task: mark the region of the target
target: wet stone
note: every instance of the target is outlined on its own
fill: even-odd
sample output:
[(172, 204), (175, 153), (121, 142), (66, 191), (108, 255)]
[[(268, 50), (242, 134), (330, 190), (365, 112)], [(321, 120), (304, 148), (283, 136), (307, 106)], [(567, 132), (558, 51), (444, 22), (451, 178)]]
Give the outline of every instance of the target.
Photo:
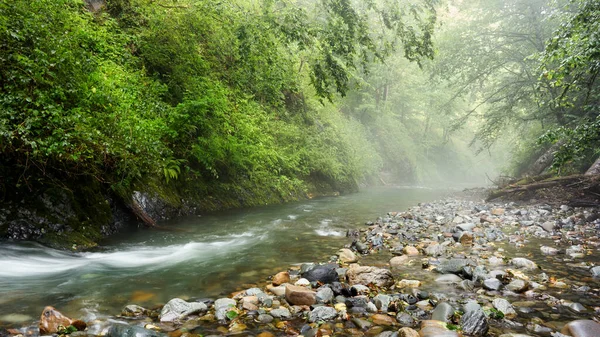
[(465, 313), (461, 317), (460, 324), (464, 333), (471, 336), (485, 336), (489, 330), (489, 326), (487, 321), (487, 317), (484, 312), (479, 305), (469, 302), (465, 307)]
[(405, 254), (409, 256), (415, 256), (419, 255), (419, 253), (418, 249), (412, 246), (407, 246), (403, 248), (404, 255)]
[(148, 310), (138, 305), (135, 305), (131, 304), (133, 305), (128, 305), (122, 310), (121, 314), (122, 316), (131, 317), (138, 317), (142, 316), (147, 315)]
[[(208, 309), (205, 303), (199, 302), (187, 302), (183, 300), (178, 298), (174, 298), (167, 303), (162, 309), (159, 317), (161, 322), (171, 322), (185, 317), (191, 314), (209, 310)], [(229, 301), (233, 301), (233, 305), (235, 305), (234, 299)]]
[(352, 292), (353, 296), (362, 295), (367, 295), (370, 293), (370, 289), (366, 286), (361, 284), (356, 284), (351, 287), (351, 294)]
[(457, 274), (461, 273), (464, 267), (472, 263), (470, 262), (472, 261), (465, 259), (452, 259), (448, 260), (445, 260), (440, 263), (437, 267), (436, 269), (439, 273), (444, 274)]
[(419, 332), (420, 337), (457, 337), (460, 335), (455, 331), (451, 331), (446, 328), (446, 323), (444, 322), (432, 320), (425, 320), (421, 322), (421, 328)]
[(600, 266), (596, 266), (592, 268), (591, 267), (590, 271), (593, 277), (600, 277)]
[(338, 281), (339, 276), (336, 270), (337, 266), (325, 265), (319, 265), (304, 273), (302, 273), (302, 277), (312, 282), (316, 281), (324, 284)]
[(438, 303), (434, 310), (433, 310), (431, 319), (434, 320), (440, 321), (447, 322), (450, 316), (451, 317), (452, 316), (455, 310), (451, 305), (446, 302), (442, 302)]
[(529, 283), (526, 281), (519, 279), (513, 279), (510, 283), (506, 285), (506, 289), (517, 293), (521, 293), (525, 291), (529, 288)]
[(354, 316), (351, 320), (352, 323), (355, 324), (356, 327), (362, 330), (365, 330), (371, 327), (373, 324), (367, 320), (355, 317)]
[(567, 324), (561, 331), (561, 333), (571, 336), (576, 337), (596, 337), (600, 336), (600, 323), (590, 320), (576, 320)]
[(222, 299), (217, 299), (214, 304), (215, 311), (215, 315), (218, 320), (224, 320), (227, 318), (226, 314), (233, 308), (236, 306), (236, 301), (232, 299), (226, 298), (220, 298)]
[(389, 331), (385, 331), (377, 335), (375, 336), (377, 337), (398, 337), (398, 333), (397, 332)]
[(257, 317), (257, 321), (262, 324), (266, 324), (271, 323), (274, 319), (274, 317), (268, 314), (261, 314)]
[(517, 314), (512, 305), (505, 299), (499, 298), (495, 298), (492, 303), (494, 308), (503, 313), (505, 318), (510, 319), (514, 319), (517, 315)]
[(488, 290), (496, 291), (500, 289), (502, 285), (501, 281), (496, 278), (491, 278), (483, 281), (483, 288), (487, 289)]
[(391, 273), (388, 269), (379, 268), (370, 266), (352, 266), (348, 271), (346, 275), (348, 281), (351, 285), (358, 284), (373, 284), (379, 287), (388, 287), (393, 285), (394, 281), (393, 277)]
[(419, 333), (411, 328), (405, 327), (404, 327), (398, 330), (398, 337), (419, 337)]
[(391, 297), (387, 295), (382, 294), (378, 294), (373, 298), (373, 302), (376, 306), (377, 308), (383, 312), (387, 312), (388, 311), (388, 307), (391, 301)]
[(289, 283), (290, 281), (290, 276), (288, 272), (280, 272), (273, 277), (272, 283), (274, 286), (278, 286), (285, 283)]
[(350, 298), (345, 299), (345, 303), (348, 308), (359, 307), (366, 308), (368, 301), (368, 299), (364, 297), (354, 297)]
[(538, 268), (537, 264), (534, 262), (528, 259), (524, 258), (514, 258), (510, 260), (510, 264), (515, 266), (519, 268), (528, 269), (534, 269)]
[(400, 255), (402, 256), (397, 256), (392, 258), (389, 262), (391, 268), (400, 268), (406, 265), (409, 261), (409, 256), (407, 255)]
[(351, 250), (346, 248), (342, 248), (337, 252), (338, 258), (341, 263), (353, 263), (358, 261), (358, 256)]
[(375, 313), (378, 312), (378, 309), (374, 303), (370, 302), (368, 302), (366, 308), (367, 312), (371, 313)]
[(284, 307), (279, 307), (281, 308), (274, 309), (270, 311), (270, 315), (274, 317), (275, 318), (283, 319), (287, 319), (291, 318), (291, 314), (289, 310), (288, 309)]
[(115, 324), (110, 327), (106, 333), (106, 337), (166, 337), (166, 335), (152, 330), (146, 329), (142, 327), (136, 326), (132, 326), (124, 324)]
[(401, 312), (396, 315), (396, 319), (397, 321), (401, 326), (412, 327), (416, 325), (416, 321), (415, 320), (412, 316), (407, 313), (403, 312)]
[(435, 282), (443, 284), (445, 284), (460, 283), (462, 280), (463, 279), (454, 274), (445, 274), (440, 276), (435, 279)]
[(417, 280), (409, 280), (403, 279), (396, 284), (396, 287), (400, 289), (405, 288), (417, 288), (421, 286), (421, 282)]
[(558, 254), (559, 250), (555, 248), (547, 246), (541, 246), (540, 249), (542, 253), (542, 254), (547, 255), (554, 255)]
[(370, 317), (370, 318), (374, 324), (384, 326), (391, 326), (396, 324), (396, 320), (392, 317), (384, 314), (375, 314)]
[(322, 287), (324, 288), (319, 289), (316, 294), (316, 299), (317, 303), (327, 303), (331, 301), (333, 299), (334, 293), (332, 289), (327, 287)]
[(446, 247), (442, 245), (435, 243), (437, 244), (430, 244), (424, 251), (427, 256), (434, 256), (432, 257), (440, 256), (444, 255), (446, 251)]
[(69, 326), (73, 321), (51, 306), (46, 306), (41, 315), (39, 324), (38, 325), (40, 334), (48, 334), (57, 333), (59, 326)]
[(296, 305), (311, 305), (316, 303), (316, 293), (313, 291), (303, 287), (295, 286), (291, 285), (287, 285), (285, 293), (286, 300), (291, 304)]

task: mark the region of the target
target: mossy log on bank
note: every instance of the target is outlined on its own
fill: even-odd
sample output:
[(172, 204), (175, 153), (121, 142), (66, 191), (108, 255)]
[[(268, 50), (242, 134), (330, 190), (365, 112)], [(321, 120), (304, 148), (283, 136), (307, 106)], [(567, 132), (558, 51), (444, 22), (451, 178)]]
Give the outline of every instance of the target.
[(561, 177), (549, 177), (545, 176), (529, 177), (518, 182), (490, 191), (485, 201), (490, 201), (504, 197), (512, 199), (529, 199), (534, 198), (549, 202), (564, 203), (573, 206), (600, 206), (600, 175), (584, 175), (578, 174)]

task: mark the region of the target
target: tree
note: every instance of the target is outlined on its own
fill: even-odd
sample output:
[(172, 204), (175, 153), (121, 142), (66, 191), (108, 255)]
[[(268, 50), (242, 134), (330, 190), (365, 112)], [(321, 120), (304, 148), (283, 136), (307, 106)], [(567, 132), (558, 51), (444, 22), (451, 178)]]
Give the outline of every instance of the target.
[(600, 141), (600, 87), (597, 82), (600, 70), (600, 2), (593, 0), (572, 0), (567, 7), (566, 13), (561, 17), (563, 22), (553, 34), (540, 58), (541, 64), (541, 81), (549, 81), (549, 88), (545, 90), (541, 104), (563, 112), (564, 118), (556, 128), (549, 131), (542, 140), (554, 143), (560, 142), (561, 146), (555, 156), (554, 167), (558, 169), (570, 163), (581, 164), (579, 170), (585, 170), (594, 160), (598, 156)]

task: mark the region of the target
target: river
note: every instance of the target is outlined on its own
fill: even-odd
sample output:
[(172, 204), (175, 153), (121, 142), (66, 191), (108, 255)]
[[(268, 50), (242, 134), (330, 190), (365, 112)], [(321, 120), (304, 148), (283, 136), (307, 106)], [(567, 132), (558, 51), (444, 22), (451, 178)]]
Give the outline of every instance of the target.
[(119, 234), (105, 241), (98, 251), (75, 253), (55, 250), (32, 243), (0, 243), (0, 327), (25, 325), (36, 321), (45, 305), (53, 305), (69, 316), (89, 319), (118, 314), (125, 305), (134, 303), (148, 307), (163, 304), (173, 297), (190, 298), (216, 297), (246, 287), (250, 284), (264, 281), (267, 277), (298, 263), (325, 260), (348, 242), (344, 232), (391, 211), (401, 211), (421, 202), (437, 199), (449, 191), (404, 187), (368, 188), (358, 193), (336, 197), (326, 197), (295, 203), (231, 211), (177, 219), (160, 224), (164, 229), (138, 229)]

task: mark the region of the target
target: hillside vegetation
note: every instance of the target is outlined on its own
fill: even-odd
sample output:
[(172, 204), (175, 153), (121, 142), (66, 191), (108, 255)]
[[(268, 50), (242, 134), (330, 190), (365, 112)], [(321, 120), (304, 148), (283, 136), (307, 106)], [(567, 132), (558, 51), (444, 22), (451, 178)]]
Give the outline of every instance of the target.
[[(479, 16), (483, 22), (464, 20), (461, 25), (439, 25), (454, 20), (447, 8), (429, 0), (417, 2), (384, 0), (355, 2), (350, 0), (296, 1), (89, 0), (15, 1), (0, 2), (0, 194), (4, 205), (0, 214), (0, 236), (18, 239), (36, 239), (60, 245), (93, 245), (99, 238), (118, 229), (118, 215), (133, 213), (149, 224), (166, 216), (209, 210), (283, 202), (314, 195), (350, 192), (368, 183), (399, 183), (482, 182), (485, 175), (498, 173), (491, 156), (475, 158), (470, 148), (491, 149), (500, 155), (495, 163), (505, 164), (505, 149), (527, 148), (522, 155), (532, 157), (531, 137), (515, 145), (507, 141), (495, 146), (494, 141), (508, 123), (525, 118), (527, 130), (548, 131), (534, 122), (549, 119), (533, 112), (514, 119), (509, 112), (524, 111), (541, 102), (532, 92), (505, 111), (496, 107), (506, 102), (485, 97), (491, 86), (500, 84), (522, 70), (510, 65), (510, 72), (493, 73), (473, 80), (470, 74), (482, 65), (459, 61), (462, 52), (479, 52), (472, 46), (435, 50), (434, 40), (458, 46), (466, 41), (495, 42), (491, 40), (456, 40), (469, 25), (486, 27), (493, 18)], [(560, 157), (563, 164), (574, 158), (589, 160), (597, 132), (580, 142), (572, 139), (591, 133), (578, 127), (572, 133), (571, 92), (587, 109), (574, 116), (595, 127), (597, 92), (567, 85), (573, 73), (563, 68), (547, 68), (544, 73), (552, 88), (566, 88), (552, 104), (563, 104), (552, 125), (545, 139), (554, 143), (569, 136), (571, 149)], [(581, 45), (551, 41), (548, 52), (527, 69), (551, 64)], [(138, 203), (151, 199), (165, 206), (152, 215)], [(549, 37), (559, 23), (578, 19), (564, 15), (543, 29)], [(583, 64), (570, 63), (568, 68), (595, 82)], [(524, 50), (524, 54), (544, 51), (543, 35), (541, 51)], [(568, 34), (569, 27), (564, 27), (557, 34)], [(476, 11), (472, 5), (461, 12)], [(507, 18), (503, 24), (515, 26)]]

